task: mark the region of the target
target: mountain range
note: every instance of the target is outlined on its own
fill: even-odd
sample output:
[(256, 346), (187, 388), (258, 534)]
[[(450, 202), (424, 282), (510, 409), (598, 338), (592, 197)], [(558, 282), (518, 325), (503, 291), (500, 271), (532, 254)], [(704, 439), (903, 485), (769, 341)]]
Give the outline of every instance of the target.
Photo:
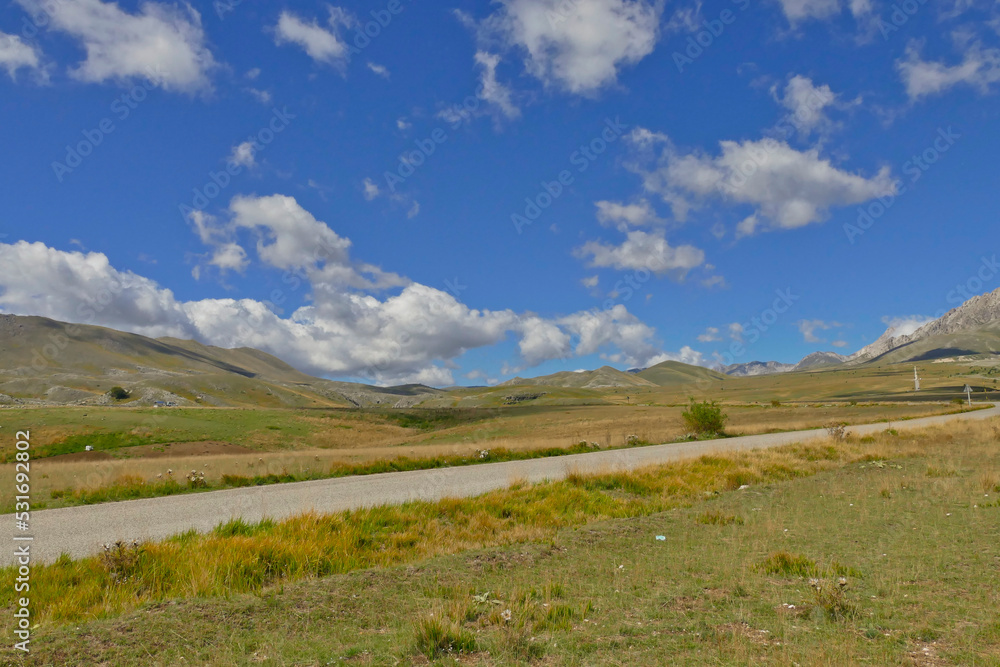
[(749, 376), (805, 370), (842, 364), (883, 363), (906, 363), (948, 358), (1000, 354), (1000, 289), (972, 298), (938, 318), (930, 320), (912, 331), (901, 330), (891, 326), (875, 341), (854, 353), (846, 356), (831, 352), (818, 352), (810, 354), (796, 364), (786, 364), (773, 361), (765, 362), (755, 361), (716, 368), (730, 376)]
[[(138, 405), (170, 404), (181, 405), (286, 407), (409, 407), (427, 402), (451, 404), (454, 390), (417, 385), (382, 387), (317, 378), (301, 372), (270, 354), (251, 348), (226, 349), (174, 338), (156, 339), (97, 326), (61, 323), (44, 317), (0, 315), (0, 404), (23, 403), (48, 404), (114, 404), (109, 391), (117, 385), (130, 391), (128, 403)], [(754, 361), (710, 369), (670, 360), (648, 368), (623, 371), (607, 366), (592, 370), (565, 371), (534, 378), (512, 378), (500, 387), (528, 386), (586, 390), (670, 387), (693, 383), (779, 373), (806, 372), (843, 366), (902, 363), (1000, 354), (1000, 289), (974, 298), (911, 331), (890, 328), (875, 341), (849, 356), (827, 351), (813, 352), (795, 364)]]

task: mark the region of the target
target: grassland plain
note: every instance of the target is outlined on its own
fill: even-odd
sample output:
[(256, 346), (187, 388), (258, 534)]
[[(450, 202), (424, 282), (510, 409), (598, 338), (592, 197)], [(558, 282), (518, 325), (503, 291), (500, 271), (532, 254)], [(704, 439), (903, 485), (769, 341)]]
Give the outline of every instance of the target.
[[(597, 447), (620, 447), (676, 441), (685, 435), (681, 405), (666, 407), (605, 405), (490, 409), (335, 410), (254, 410), (223, 408), (138, 409), (126, 408), (46, 408), (0, 411), (0, 433), (30, 427), (38, 442), (33, 453), (35, 510), (240, 486), (279, 483), (365, 473), (440, 467), (574, 453)], [(857, 405), (820, 403), (791, 405), (728, 404), (728, 431), (732, 436), (820, 427), (834, 420), (856, 424), (912, 418), (963, 409), (949, 404), (862, 403)], [(192, 469), (200, 474), (194, 485), (184, 478)], [(8, 442), (0, 450), (11, 458), (13, 442)], [(10, 498), (0, 510), (11, 510)]]
[[(492, 493), (479, 498), (407, 505), (255, 525), (231, 523), (206, 536), (186, 535), (113, 558), (69, 559), (33, 569), (32, 590), (37, 626), (30, 663), (5, 647), (0, 657), (10, 664), (66, 665), (579, 664), (643, 665), (678, 664), (833, 664), (1000, 665), (1000, 628), (995, 611), (1000, 600), (1000, 425), (993, 421), (701, 459), (632, 473), (586, 477)], [(10, 609), (13, 573), (0, 574), (1, 604)]]

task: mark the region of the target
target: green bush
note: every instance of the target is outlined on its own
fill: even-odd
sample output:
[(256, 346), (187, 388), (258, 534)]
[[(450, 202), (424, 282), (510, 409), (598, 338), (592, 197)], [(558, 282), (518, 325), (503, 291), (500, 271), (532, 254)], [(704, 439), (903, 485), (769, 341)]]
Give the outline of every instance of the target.
[(691, 397), (689, 407), (681, 414), (688, 427), (696, 433), (705, 435), (723, 433), (725, 421), (729, 418), (723, 412), (721, 407), (714, 401), (705, 401), (698, 403)]
[(130, 397), (129, 392), (120, 386), (115, 386), (110, 389), (109, 393), (112, 398), (116, 400), (124, 400)]

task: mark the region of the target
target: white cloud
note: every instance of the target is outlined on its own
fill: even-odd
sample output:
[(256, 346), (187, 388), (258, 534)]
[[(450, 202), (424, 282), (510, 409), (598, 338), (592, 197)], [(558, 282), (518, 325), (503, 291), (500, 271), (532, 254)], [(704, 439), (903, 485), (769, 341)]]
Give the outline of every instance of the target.
[(697, 340), (700, 342), (706, 342), (720, 341), (723, 339), (719, 336), (720, 330), (716, 327), (707, 327), (704, 333), (697, 336)]
[(836, 104), (838, 96), (832, 92), (828, 85), (816, 86), (809, 78), (797, 74), (789, 79), (780, 95), (776, 85), (770, 90), (776, 101), (789, 111), (788, 121), (803, 137), (814, 131), (824, 132), (833, 127), (833, 123), (826, 113), (826, 109)]
[(404, 117), (400, 117), (396, 122), (397, 128), (401, 131), (405, 131), (411, 128), (412, 124)]
[(241, 167), (250, 168), (256, 166), (253, 142), (248, 141), (240, 144), (234, 147), (228, 161)]
[(408, 210), (406, 215), (408, 219), (412, 219), (418, 215), (420, 211), (420, 205), (418, 201), (413, 201), (412, 204)]
[(608, 85), (614, 84), (622, 67), (637, 63), (653, 51), (659, 36), (659, 25), (662, 3), (635, 0), (502, 0), (501, 9), (486, 20), (483, 27), (485, 33), (524, 53), (526, 70), (547, 85), (557, 86), (574, 94), (591, 95)]
[(744, 329), (741, 323), (736, 322), (732, 322), (727, 327), (730, 338), (735, 341), (742, 341)]
[(16, 79), (17, 70), (24, 68), (39, 73), (45, 72), (41, 67), (41, 54), (36, 48), (24, 42), (21, 37), (0, 32), (0, 67), (6, 70), (11, 79)]
[[(645, 191), (659, 195), (672, 206), (675, 217), (684, 220), (689, 211), (710, 201), (755, 207), (755, 214), (741, 223), (737, 233), (744, 235), (765, 229), (791, 229), (826, 220), (830, 208), (858, 204), (880, 196), (895, 193), (896, 183), (885, 166), (870, 178), (838, 169), (815, 148), (803, 151), (796, 150), (784, 142), (773, 139), (755, 141), (721, 141), (719, 154), (714, 156), (700, 152), (680, 153), (667, 140), (654, 168), (649, 169), (637, 161), (630, 167), (643, 178)], [(639, 139), (641, 153), (648, 153), (647, 130)]]
[(257, 79), (261, 73), (261, 68), (252, 68), (245, 73), (245, 76), (247, 79), (252, 81)]
[(920, 54), (921, 44), (911, 40), (906, 51), (906, 58), (897, 61), (896, 65), (910, 99), (915, 100), (924, 97), (941, 93), (959, 84), (972, 86), (984, 94), (988, 92), (992, 85), (1000, 81), (1000, 49), (983, 47), (981, 43), (975, 42), (968, 45), (960, 63), (953, 65), (923, 60)]
[(272, 103), (272, 96), (270, 92), (265, 90), (262, 90), (250, 87), (245, 90), (258, 100), (261, 104), (268, 105)]
[[(654, 330), (627, 311), (624, 305), (548, 319), (529, 313), (520, 315), (508, 309), (495, 311), (471, 309), (447, 292), (409, 281), (349, 257), (350, 242), (303, 209), (291, 197), (276, 195), (267, 197), (236, 197), (224, 219), (203, 214), (191, 215), (196, 233), (214, 251), (208, 263), (221, 269), (242, 270), (249, 261), (239, 237), (248, 231), (258, 235), (257, 256), (264, 264), (285, 269), (290, 292), (300, 280), (307, 288), (300, 296), (304, 304), (283, 318), (261, 302), (250, 299), (208, 299), (180, 302), (171, 291), (142, 276), (113, 268), (103, 253), (66, 252), (35, 243), (0, 244), (0, 307), (6, 312), (41, 315), (60, 320), (98, 324), (147, 335), (191, 338), (222, 347), (251, 346), (271, 353), (309, 373), (337, 376), (370, 376), (378, 383), (422, 382), (440, 385), (452, 384), (453, 361), (470, 349), (494, 345), (515, 334), (522, 362), (532, 365), (554, 358), (599, 354), (613, 362), (643, 365), (664, 357), (690, 359), (693, 352), (665, 353), (653, 342)], [(369, 292), (375, 287), (397, 287), (400, 291), (380, 299)]]
[(565, 331), (554, 322), (537, 317), (525, 317), (520, 323), (519, 328), (521, 339), (518, 345), (519, 352), (523, 360), (530, 366), (536, 365), (547, 360), (571, 357), (572, 350), (570, 334)]
[(904, 336), (913, 334), (918, 329), (922, 326), (934, 320), (936, 318), (920, 315), (910, 315), (908, 316), (897, 316), (893, 317), (887, 316), (882, 318), (882, 322), (892, 331), (892, 336)]
[(784, 12), (790, 23), (794, 24), (809, 19), (828, 19), (842, 11), (840, 0), (780, 0)]
[(479, 98), (500, 111), (504, 117), (511, 119), (520, 117), (521, 111), (512, 101), (511, 91), (497, 80), (496, 69), (500, 62), (500, 56), (478, 50), (474, 57), (476, 65), (480, 67), (480, 86), (477, 94)]
[(636, 227), (661, 222), (654, 210), (647, 200), (642, 199), (635, 203), (627, 204), (611, 201), (598, 201), (594, 203), (597, 208), (597, 219), (603, 226), (615, 227), (622, 231), (626, 231), (629, 226)]
[(736, 226), (736, 237), (740, 238), (753, 235), (757, 231), (761, 221), (757, 214), (752, 214), (739, 222)]
[(229, 270), (233, 270), (241, 272), (245, 269), (249, 262), (245, 251), (239, 244), (232, 242), (226, 242), (216, 248), (208, 264), (215, 266), (224, 271)]
[(368, 61), (367, 65), (368, 69), (377, 75), (387, 79), (391, 76), (388, 70), (385, 66)]
[(20, 5), (32, 13), (48, 15), (50, 29), (66, 33), (79, 40), (86, 53), (86, 59), (70, 72), (74, 77), (85, 82), (123, 81), (146, 79), (166, 90), (192, 92), (210, 88), (209, 74), (217, 65), (206, 45), (200, 15), (190, 5), (174, 6), (156, 2), (143, 2), (136, 13), (127, 13), (116, 4), (93, 0), (54, 0), (42, 3), (38, 0), (16, 0)]
[(836, 340), (830, 343), (833, 347), (842, 348), (847, 346), (848, 345), (847, 341), (843, 340)]
[(591, 289), (596, 288), (599, 282), (599, 275), (594, 275), (581, 279), (581, 284), (586, 287)]
[(836, 322), (827, 322), (817, 319), (812, 320), (801, 320), (796, 323), (799, 330), (802, 334), (805, 342), (814, 343), (824, 342), (824, 339), (819, 338), (816, 334), (816, 331), (827, 330), (843, 326)]
[(363, 182), (363, 196), (368, 201), (372, 201), (380, 195), (380, 187), (370, 178), (365, 178)]
[(348, 46), (339, 36), (340, 27), (348, 27), (353, 24), (353, 19), (344, 11), (331, 6), (328, 22), (329, 29), (320, 26), (315, 19), (309, 22), (286, 10), (282, 12), (275, 28), (275, 40), (277, 45), (290, 44), (299, 45), (315, 62), (337, 65), (343, 64), (348, 58), (350, 54)]
[(637, 230), (628, 233), (625, 241), (620, 245), (610, 245), (597, 241), (589, 241), (574, 251), (576, 257), (589, 258), (588, 263), (589, 267), (612, 267), (618, 269), (647, 270), (656, 274), (676, 273), (682, 275), (704, 262), (704, 251), (689, 245), (673, 247), (668, 244), (662, 232), (649, 233)]

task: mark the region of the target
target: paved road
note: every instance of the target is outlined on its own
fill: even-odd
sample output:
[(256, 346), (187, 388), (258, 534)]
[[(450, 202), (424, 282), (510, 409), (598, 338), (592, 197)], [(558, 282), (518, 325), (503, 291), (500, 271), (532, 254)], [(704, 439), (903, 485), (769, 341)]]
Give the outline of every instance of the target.
[[(122, 539), (161, 539), (192, 529), (205, 532), (237, 516), (254, 523), (266, 517), (280, 519), (311, 510), (324, 513), (417, 500), (436, 500), (446, 497), (469, 497), (507, 486), (517, 481), (534, 482), (563, 479), (569, 472), (593, 473), (632, 469), (717, 453), (773, 447), (827, 437), (825, 428), (688, 443), (668, 444), (557, 457), (430, 470), (391, 473), (255, 487), (39, 511), (31, 513), (32, 562), (50, 562), (65, 552), (77, 558), (98, 552), (103, 544)], [(951, 420), (982, 420), (1000, 415), (1000, 402), (991, 408), (963, 414), (921, 418), (892, 423), (894, 428), (907, 430), (945, 423)], [(860, 435), (879, 432), (888, 427), (883, 423), (848, 427), (850, 432)], [(0, 550), (0, 565), (13, 563), (13, 547)], [(0, 523), (14, 530), (14, 515), (2, 515)]]

